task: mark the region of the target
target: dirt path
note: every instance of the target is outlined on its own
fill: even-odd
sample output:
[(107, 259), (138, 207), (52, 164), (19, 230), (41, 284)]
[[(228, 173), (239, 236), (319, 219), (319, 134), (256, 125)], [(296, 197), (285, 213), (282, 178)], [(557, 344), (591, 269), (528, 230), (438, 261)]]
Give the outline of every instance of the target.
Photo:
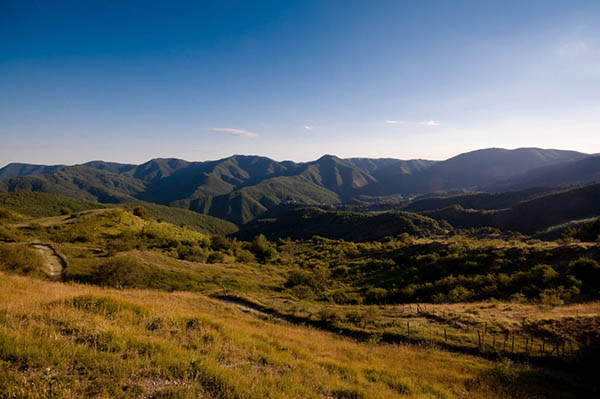
[(20, 222), (12, 226), (19, 228), (28, 226), (34, 223), (44, 226), (48, 226), (64, 224), (71, 222), (76, 219), (81, 217), (85, 217), (91, 215), (95, 215), (110, 212), (115, 208), (101, 208), (99, 209), (93, 209), (80, 212), (73, 215), (73, 214), (55, 216), (38, 218), (28, 220), (24, 222)]
[(39, 243), (31, 243), (30, 247), (37, 250), (42, 256), (44, 260), (44, 271), (52, 281), (60, 281), (62, 278), (62, 274), (66, 265), (66, 263), (62, 257), (57, 254), (53, 247), (47, 244)]
[(222, 302), (239, 308), (245, 313), (251, 313), (260, 315), (265, 316), (270, 316), (270, 314), (260, 309), (260, 307), (236, 298), (224, 296), (217, 296), (215, 298)]

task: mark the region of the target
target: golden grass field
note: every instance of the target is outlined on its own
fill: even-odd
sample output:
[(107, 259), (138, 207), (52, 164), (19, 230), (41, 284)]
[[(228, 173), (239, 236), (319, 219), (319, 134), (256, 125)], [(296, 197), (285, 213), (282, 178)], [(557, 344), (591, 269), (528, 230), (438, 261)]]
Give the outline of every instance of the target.
[(432, 346), (394, 345), (356, 342), (330, 333), (264, 318), (195, 293), (181, 292), (168, 293), (148, 290), (118, 290), (75, 284), (56, 283), (0, 273), (0, 397), (5, 398), (284, 398), (438, 398), (577, 397), (580, 387), (561, 373), (544, 371), (528, 366), (502, 362), (493, 362), (477, 357), (448, 352)]
[[(494, 301), (463, 303), (384, 305), (344, 305), (296, 297), (284, 288), (290, 267), (283, 263), (241, 262), (233, 252), (225, 253), (221, 261), (203, 262), (178, 259), (179, 242), (208, 243), (211, 236), (155, 220), (144, 220), (123, 209), (104, 209), (39, 219), (14, 218), (3, 226), (7, 242), (0, 244), (0, 256), (5, 253), (5, 272), (0, 272), (0, 399), (43, 398), (212, 398), (219, 399), (308, 398), (355, 399), (378, 398), (520, 398), (597, 398), (597, 384), (578, 360), (586, 352), (585, 335), (600, 332), (600, 302), (556, 306), (544, 304)], [(80, 285), (96, 271), (116, 265), (125, 266), (124, 284), (106, 281)], [(451, 237), (446, 241), (465, 246), (508, 246), (529, 245), (552, 250), (558, 243), (509, 244), (504, 240), (479, 240)], [(48, 281), (48, 256), (64, 258), (63, 282)], [(286, 263), (305, 250), (306, 243), (291, 244)], [(566, 354), (549, 353), (557, 338), (568, 343)], [(514, 349), (502, 339), (506, 334), (517, 337)], [(148, 245), (144, 247), (131, 246), (132, 236)], [(484, 333), (484, 346), (478, 347), (477, 332)], [(537, 348), (542, 342), (548, 345), (543, 352)], [(524, 340), (534, 338), (535, 346)]]

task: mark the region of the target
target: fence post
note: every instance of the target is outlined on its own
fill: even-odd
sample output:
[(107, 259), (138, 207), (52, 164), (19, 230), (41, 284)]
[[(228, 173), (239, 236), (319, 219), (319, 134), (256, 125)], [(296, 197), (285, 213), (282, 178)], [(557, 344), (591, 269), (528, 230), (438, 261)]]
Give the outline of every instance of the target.
[(478, 340), (478, 345), (481, 350), (482, 345), (481, 334), (480, 335), (480, 330), (477, 330)]
[(514, 353), (515, 339), (515, 337), (513, 333), (512, 340), (512, 345), (511, 352)]
[(444, 329), (444, 336), (446, 343), (447, 341), (447, 332), (445, 327)]
[(411, 322), (407, 321), (407, 337), (410, 338), (410, 323)]

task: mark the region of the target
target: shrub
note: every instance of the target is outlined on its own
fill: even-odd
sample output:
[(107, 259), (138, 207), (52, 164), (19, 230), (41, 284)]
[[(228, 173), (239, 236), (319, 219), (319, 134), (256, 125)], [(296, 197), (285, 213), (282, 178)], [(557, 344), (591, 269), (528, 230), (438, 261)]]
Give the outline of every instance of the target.
[(90, 282), (96, 284), (119, 288), (125, 288), (144, 287), (144, 275), (143, 271), (137, 263), (129, 259), (123, 258), (113, 258), (104, 263), (94, 267), (90, 276)]
[(350, 293), (340, 289), (334, 291), (330, 293), (330, 300), (338, 304), (351, 304), (355, 305), (362, 304), (362, 297), (355, 293)]
[(195, 262), (200, 262), (202, 263), (207, 261), (208, 255), (206, 251), (199, 246), (194, 244), (195, 245), (184, 245), (180, 244), (177, 248), (177, 255), (179, 259)]
[(143, 219), (146, 220), (150, 219), (150, 215), (147, 209), (143, 206), (139, 205), (140, 206), (136, 206), (133, 210), (133, 213), (134, 215)]
[(366, 315), (362, 312), (353, 310), (354, 311), (350, 311), (346, 312), (345, 317), (346, 320), (351, 323), (359, 326), (364, 324), (365, 316)]
[(272, 243), (269, 242), (263, 234), (259, 234), (261, 235), (255, 236), (250, 246), (250, 250), (256, 257), (259, 261), (264, 262), (269, 260), (273, 258), (277, 254), (277, 250), (275, 248)]
[(208, 256), (207, 261), (209, 263), (222, 263), (225, 261), (225, 257), (223, 253), (221, 252), (213, 252)]
[(292, 295), (299, 299), (308, 299), (313, 297), (314, 293), (312, 289), (308, 286), (304, 285), (295, 285), (291, 290)]
[(469, 290), (464, 287), (460, 286), (456, 287), (449, 292), (447, 297), (450, 302), (460, 302), (465, 301), (469, 299), (473, 296), (473, 293)]
[(365, 296), (367, 303), (374, 304), (378, 304), (383, 302), (386, 298), (388, 294), (387, 290), (383, 288), (379, 288), (371, 287), (366, 291)]
[(210, 247), (215, 251), (230, 251), (233, 247), (232, 242), (225, 237), (220, 235), (213, 235), (210, 239)]
[(334, 311), (327, 307), (323, 307), (317, 312), (317, 316), (318, 320), (324, 323), (331, 324), (335, 323), (339, 319), (339, 315)]
[(300, 269), (296, 269), (289, 272), (285, 285), (288, 287), (293, 287), (299, 285), (304, 285), (310, 287), (315, 291), (319, 291), (321, 292), (325, 290), (329, 277), (329, 270), (323, 266), (318, 266), (310, 271)]
[(596, 294), (600, 289), (600, 266), (597, 261), (589, 258), (582, 257), (577, 260), (570, 263), (569, 266), (569, 273), (574, 276), (583, 283), (582, 290), (583, 294)]
[(127, 229), (128, 230), (123, 230), (120, 234), (108, 242), (106, 246), (108, 253), (112, 255), (121, 252), (129, 251), (137, 247), (137, 236), (135, 232), (131, 230)]
[(256, 261), (255, 257), (252, 252), (249, 251), (241, 248), (237, 248), (235, 253), (236, 259), (238, 262), (243, 263), (252, 263)]
[(0, 246), (0, 269), (21, 274), (43, 276), (43, 258), (38, 252), (24, 245), (18, 244), (20, 245)]

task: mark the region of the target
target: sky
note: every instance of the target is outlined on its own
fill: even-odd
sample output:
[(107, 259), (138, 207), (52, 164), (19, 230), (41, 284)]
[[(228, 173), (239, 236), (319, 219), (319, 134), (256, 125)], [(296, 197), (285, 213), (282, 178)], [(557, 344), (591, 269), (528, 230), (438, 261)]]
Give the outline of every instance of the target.
[(13, 162), (44, 164), (73, 164), (94, 160), (139, 163), (158, 157), (175, 157), (193, 161), (216, 159), (235, 154), (258, 154), (281, 160), (307, 161), (328, 153), (344, 157), (378, 157), (442, 159), (480, 148), (542, 147), (600, 153), (600, 1), (485, 1), (384, 1), (321, 0), (317, 1), (109, 1), (52, 1), (0, 0), (0, 166)]

